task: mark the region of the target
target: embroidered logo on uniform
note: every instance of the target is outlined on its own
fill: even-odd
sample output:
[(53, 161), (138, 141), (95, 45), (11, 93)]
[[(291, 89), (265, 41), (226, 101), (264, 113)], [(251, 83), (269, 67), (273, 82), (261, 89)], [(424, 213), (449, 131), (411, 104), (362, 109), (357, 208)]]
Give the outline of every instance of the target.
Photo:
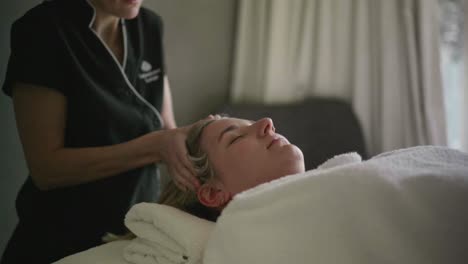
[(141, 65), (141, 69), (143, 72), (147, 72), (151, 70), (152, 68), (151, 64), (149, 62), (145, 61), (143, 61)]
[(159, 68), (154, 70), (152, 70), (152, 65), (148, 62), (144, 60), (143, 61), (140, 68), (140, 70), (143, 72), (139, 74), (139, 78), (144, 80), (147, 83), (153, 82), (159, 79), (161, 70)]

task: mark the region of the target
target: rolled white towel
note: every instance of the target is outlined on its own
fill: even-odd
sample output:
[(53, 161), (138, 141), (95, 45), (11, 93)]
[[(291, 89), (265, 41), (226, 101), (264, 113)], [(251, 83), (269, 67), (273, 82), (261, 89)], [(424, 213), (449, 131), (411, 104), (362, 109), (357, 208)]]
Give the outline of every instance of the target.
[(201, 262), (203, 250), (214, 225), (214, 223), (197, 217), (182, 211), (173, 207), (152, 203), (141, 203), (133, 206), (126, 215), (125, 224), (137, 237), (124, 249), (124, 258), (131, 263), (185, 263), (189, 264)]
[(189, 259), (188, 257), (181, 254), (168, 248), (163, 247), (156, 243), (143, 239), (136, 237), (124, 250), (124, 255), (126, 260), (132, 263), (145, 264), (163, 264), (184, 263), (188, 263)]

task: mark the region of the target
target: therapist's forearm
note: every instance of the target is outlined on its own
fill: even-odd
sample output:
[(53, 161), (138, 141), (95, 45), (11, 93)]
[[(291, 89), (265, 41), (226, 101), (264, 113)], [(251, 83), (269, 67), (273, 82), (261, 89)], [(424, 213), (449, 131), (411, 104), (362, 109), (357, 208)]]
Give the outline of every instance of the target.
[(161, 155), (174, 132), (178, 132), (180, 130), (164, 130), (152, 132), (140, 137), (124, 143), (108, 146), (97, 147), (67, 148), (65, 144), (65, 137), (68, 103), (67, 97), (58, 91), (46, 87), (22, 83), (15, 83), (12, 94), (17, 126), (26, 160), (32, 179), (39, 189), (46, 190), (85, 183), (116, 175), (123, 172), (162, 160)]
[(167, 76), (164, 76), (164, 93), (162, 109), (162, 118), (164, 121), (164, 128), (167, 129), (171, 129), (177, 127), (175, 120), (173, 109), (172, 98), (171, 90)]
[(34, 167), (31, 171), (32, 176), (39, 188), (43, 190), (48, 190), (90, 182), (113, 176), (126, 171), (144, 166), (152, 163), (159, 162), (161, 159), (157, 146), (159, 142), (163, 139), (165, 131), (158, 131), (143, 136), (127, 142), (111, 146), (86, 148), (61, 148), (54, 151), (46, 158), (42, 158), (42, 164)]

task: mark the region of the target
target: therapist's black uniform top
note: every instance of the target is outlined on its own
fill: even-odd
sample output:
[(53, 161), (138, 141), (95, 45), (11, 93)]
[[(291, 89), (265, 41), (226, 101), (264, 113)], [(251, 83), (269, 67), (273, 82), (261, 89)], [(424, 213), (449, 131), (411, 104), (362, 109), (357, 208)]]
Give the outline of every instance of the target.
[[(72, 148), (106, 146), (125, 142), (163, 127), (159, 111), (162, 105), (164, 72), (162, 42), (162, 22), (159, 16), (144, 8), (135, 19), (121, 21), (120, 25), (123, 31), (125, 52), (123, 65), (118, 62), (108, 48), (91, 28), (95, 15), (94, 8), (85, 0), (54, 0), (43, 2), (29, 11), (14, 23), (11, 30), (11, 53), (3, 89), (6, 94), (11, 96), (13, 83), (20, 82), (43, 86), (59, 91), (67, 100), (66, 116), (65, 147)], [(159, 175), (156, 165), (150, 165), (101, 180), (75, 186), (45, 191), (39, 190), (29, 176), (17, 196), (16, 205), (19, 222), (4, 253), (2, 263), (47, 263), (100, 244), (102, 235), (106, 232), (123, 233), (125, 229), (123, 223), (125, 214), (133, 204), (144, 201), (155, 201), (158, 195)]]

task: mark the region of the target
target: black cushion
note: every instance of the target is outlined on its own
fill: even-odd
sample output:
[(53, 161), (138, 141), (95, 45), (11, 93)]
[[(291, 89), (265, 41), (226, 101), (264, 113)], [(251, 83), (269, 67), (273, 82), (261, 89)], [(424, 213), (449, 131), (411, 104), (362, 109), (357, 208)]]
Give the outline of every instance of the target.
[(302, 102), (288, 105), (235, 104), (227, 104), (220, 109), (220, 113), (224, 113), (234, 117), (256, 120), (264, 117), (268, 117), (272, 118), (277, 132), (285, 136), (292, 143), (299, 147), (302, 151), (304, 155), (306, 170), (313, 169), (328, 159), (336, 155), (349, 152), (357, 152), (361, 155), (363, 159), (367, 158), (363, 136), (359, 123), (349, 104), (341, 100), (325, 98), (311, 98)]

